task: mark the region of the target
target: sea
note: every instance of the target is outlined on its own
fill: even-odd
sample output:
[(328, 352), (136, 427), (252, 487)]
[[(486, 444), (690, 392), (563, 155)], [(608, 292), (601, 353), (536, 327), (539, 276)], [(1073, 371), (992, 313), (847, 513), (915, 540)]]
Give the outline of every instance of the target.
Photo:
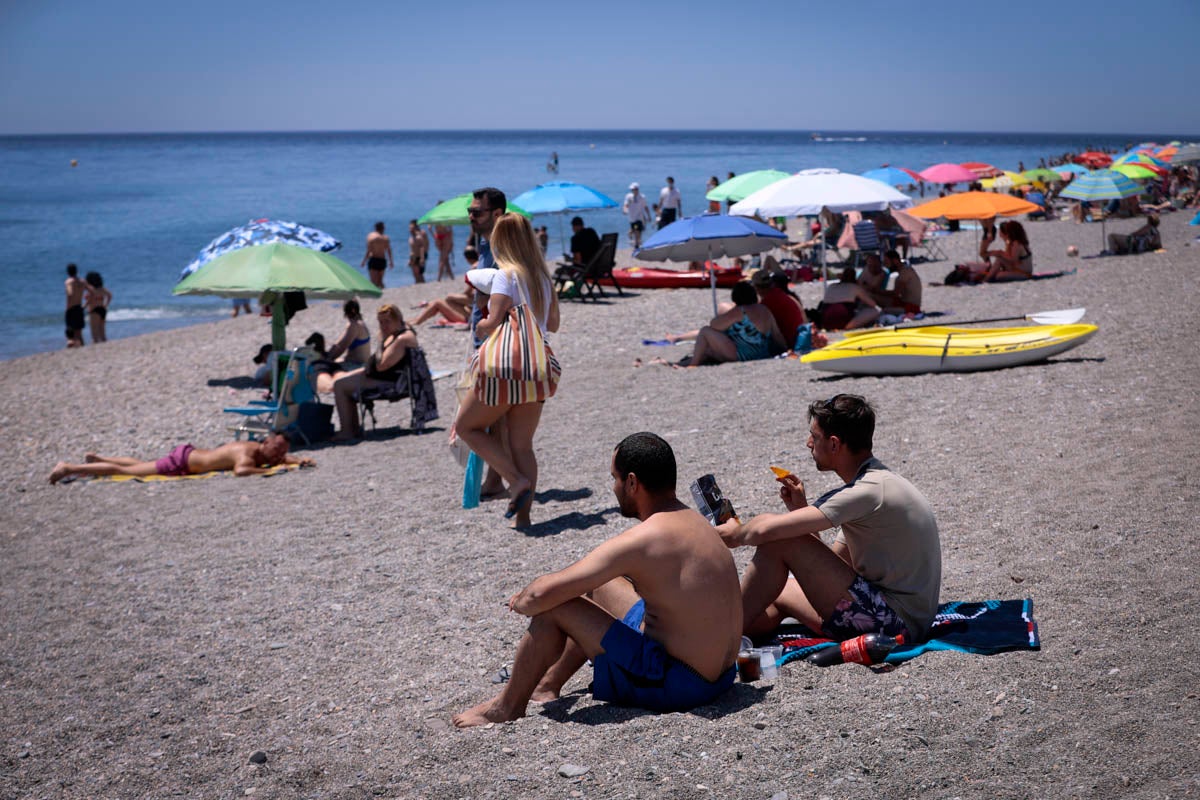
[[(653, 199), (669, 174), (681, 191), (685, 215), (703, 211), (706, 180), (759, 169), (831, 168), (858, 173), (887, 164), (919, 170), (938, 162), (984, 161), (1004, 169), (1033, 168), (1040, 159), (1095, 148), (1123, 150), (1139, 142), (1179, 139), (1178, 133), (1057, 134), (812, 131), (438, 131), (0, 136), (0, 277), (6, 290), (0, 308), (0, 360), (62, 348), (65, 266), (73, 261), (81, 272), (98, 271), (113, 295), (107, 326), (109, 339), (183, 327), (228, 316), (230, 300), (171, 295), (182, 269), (209, 242), (231, 228), (261, 217), (300, 222), (333, 234), (344, 246), (335, 254), (358, 269), (368, 232), (376, 221), (384, 221), (393, 240), (397, 268), (386, 275), (388, 286), (413, 282), (407, 264), (407, 224), (444, 199), (490, 184), (514, 197), (539, 184), (556, 179), (586, 184), (620, 202), (633, 180)], [(618, 231), (624, 248), (627, 226), (618, 208), (535, 217), (550, 230), (552, 254), (563, 250), (561, 236), (575, 213), (599, 232)], [(456, 228), (456, 258), (459, 265), (468, 229)], [(550, 172), (551, 154), (557, 154), (558, 172)]]

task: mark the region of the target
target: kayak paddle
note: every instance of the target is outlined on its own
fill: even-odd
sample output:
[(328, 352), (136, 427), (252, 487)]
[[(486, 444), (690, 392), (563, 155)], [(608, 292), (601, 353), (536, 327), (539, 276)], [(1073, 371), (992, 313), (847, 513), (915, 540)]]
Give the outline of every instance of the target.
[(930, 327), (956, 326), (967, 324), (979, 324), (983, 323), (1027, 320), (1043, 325), (1063, 325), (1075, 323), (1082, 319), (1086, 312), (1086, 308), (1075, 308), (1032, 313), (1028, 315), (943, 322), (935, 322), (907, 325), (897, 325), (882, 327), (858, 329), (843, 332), (847, 337), (883, 331), (905, 330)]

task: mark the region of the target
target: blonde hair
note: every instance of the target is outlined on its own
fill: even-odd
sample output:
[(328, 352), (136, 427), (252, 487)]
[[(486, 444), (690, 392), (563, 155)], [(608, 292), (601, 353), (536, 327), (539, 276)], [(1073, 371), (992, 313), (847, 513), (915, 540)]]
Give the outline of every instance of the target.
[(489, 241), (497, 267), (523, 281), (529, 294), (528, 301), (539, 319), (546, 315), (544, 285), (552, 280), (530, 223), (523, 215), (509, 212), (499, 217), (492, 231)]
[(385, 303), (378, 308), (377, 315), (379, 319), (386, 317), (390, 318), (394, 321), (399, 324), (402, 330), (405, 326), (403, 315), (399, 307), (389, 303)]

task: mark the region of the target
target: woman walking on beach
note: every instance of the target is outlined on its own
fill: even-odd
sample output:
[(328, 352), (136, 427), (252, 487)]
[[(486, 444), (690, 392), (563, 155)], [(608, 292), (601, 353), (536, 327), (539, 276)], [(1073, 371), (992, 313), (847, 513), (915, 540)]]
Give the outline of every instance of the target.
[[(508, 483), (511, 499), (505, 517), (516, 517), (514, 527), (528, 527), (538, 476), (538, 466), (533, 447), (534, 436), (540, 420), (543, 402), (523, 391), (527, 382), (503, 381), (482, 375), (477, 364), (475, 391), (467, 395), (459, 409), (455, 425), (458, 436)], [(510, 320), (510, 309), (527, 304), (543, 337), (559, 329), (559, 310), (550, 275), (529, 222), (519, 214), (507, 213), (498, 219), (489, 239), (498, 272), (492, 282), (487, 317), (476, 325), (476, 335), (484, 339), (505, 324), (516, 327)], [(508, 446), (486, 432), (502, 419), (505, 423), (500, 426)]]
[(104, 287), (102, 277), (98, 272), (92, 271), (87, 273), (85, 280), (87, 284), (85, 302), (88, 313), (88, 322), (94, 344), (107, 341), (106, 330), (106, 318), (108, 307), (112, 299), (112, 292)]

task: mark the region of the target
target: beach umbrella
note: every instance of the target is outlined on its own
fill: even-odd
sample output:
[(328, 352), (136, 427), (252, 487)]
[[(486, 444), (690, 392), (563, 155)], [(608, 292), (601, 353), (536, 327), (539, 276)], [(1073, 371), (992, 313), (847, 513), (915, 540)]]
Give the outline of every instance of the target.
[(939, 184), (972, 183), (979, 179), (976, 173), (958, 164), (950, 163), (938, 163), (918, 173), (925, 182)]
[(1023, 199), (1004, 194), (974, 191), (948, 195), (907, 210), (909, 214), (926, 219), (935, 219), (941, 217), (952, 220), (983, 220), (1001, 216), (1007, 217), (1039, 211), (1040, 207)]
[(1124, 175), (1134, 180), (1142, 180), (1155, 178), (1166, 173), (1165, 169), (1148, 164), (1132, 163), (1126, 163), (1124, 164), (1116, 164), (1110, 169)]
[(1154, 151), (1153, 156), (1164, 161), (1171, 161), (1178, 151), (1179, 145), (1171, 144)]
[(1113, 163), (1112, 157), (1107, 154), (1093, 151), (1088, 151), (1076, 155), (1073, 160), (1077, 163), (1083, 164), (1093, 169), (1098, 169), (1106, 167)]
[(862, 173), (861, 176), (866, 178), (884, 183), (890, 186), (898, 186), (920, 182), (921, 178), (918, 174), (910, 170), (885, 165), (885, 166)]
[[(418, 224), (464, 225), (469, 224), (467, 209), (473, 197), (473, 193), (465, 193), (446, 201), (441, 202), (418, 219)], [(510, 201), (506, 207), (506, 212), (517, 213), (529, 218), (532, 214)]]
[[(1114, 170), (1097, 170), (1079, 176), (1060, 193), (1060, 197), (1079, 200), (1084, 202), (1124, 198), (1141, 193), (1142, 189), (1127, 176)], [(1102, 217), (1102, 244), (1106, 243), (1105, 222)]]
[(342, 243), (326, 232), (299, 223), (261, 218), (232, 229), (214, 239), (200, 251), (199, 255), (182, 270), (180, 277), (182, 279), (217, 257), (241, 248), (281, 242), (323, 252), (331, 252), (341, 248)]
[(1171, 163), (1176, 164), (1182, 164), (1200, 161), (1200, 144), (1188, 144), (1180, 147), (1172, 157)]
[(998, 177), (991, 178), (982, 180), (980, 184), (986, 188), (1005, 189), (1011, 188), (1015, 186), (1027, 185), (1033, 182), (1022, 174), (1009, 171), (1002, 171)]
[(813, 169), (803, 171), (765, 187), (736, 203), (730, 210), (730, 214), (763, 218), (778, 217), (815, 216), (824, 208), (836, 213), (851, 211), (881, 211), (889, 207), (906, 208), (913, 204), (909, 197), (889, 186), (878, 181), (832, 169)]
[[(642, 260), (679, 262), (710, 261), (715, 258), (744, 256), (763, 252), (774, 248), (788, 240), (785, 233), (756, 220), (743, 216), (710, 213), (678, 220), (657, 231), (634, 253), (634, 257)], [(714, 316), (717, 312), (717, 304), (715, 271), (709, 270)]]
[(1128, 153), (1118, 158), (1113, 161), (1113, 166), (1127, 164), (1137, 164), (1150, 165), (1163, 168), (1168, 166), (1167, 162), (1148, 153), (1144, 152), (1135, 152), (1133, 153)]
[(740, 174), (720, 184), (705, 195), (706, 199), (714, 201), (728, 201), (737, 202), (758, 190), (790, 176), (792, 174), (773, 169), (769, 170), (759, 170)]
[[(615, 200), (592, 188), (581, 184), (564, 181), (554, 181), (539, 185), (519, 195), (512, 201), (532, 215), (545, 214), (563, 214), (569, 211), (609, 208), (619, 205)], [(560, 240), (565, 243), (561, 215), (559, 220)]]
[(1061, 175), (1070, 174), (1076, 175), (1085, 174), (1091, 171), (1086, 167), (1080, 164), (1069, 163), (1065, 164), (1056, 165), (1053, 169)]
[(1029, 181), (1060, 181), (1062, 178), (1058, 171), (1047, 168), (1036, 168), (1024, 171), (1021, 175)]
[(299, 291), (315, 298), (346, 299), (358, 296), (380, 297), (382, 291), (369, 282), (362, 274), (334, 256), (315, 250), (283, 243), (241, 248), (218, 257), (179, 282), (173, 289), (174, 295), (211, 295), (233, 298), (253, 298), (270, 292), (272, 309), (272, 347), (277, 350), (286, 350), (284, 293)]
[(995, 178), (1002, 174), (1002, 170), (992, 165), (981, 162), (965, 162), (959, 165), (974, 173), (979, 178)]

